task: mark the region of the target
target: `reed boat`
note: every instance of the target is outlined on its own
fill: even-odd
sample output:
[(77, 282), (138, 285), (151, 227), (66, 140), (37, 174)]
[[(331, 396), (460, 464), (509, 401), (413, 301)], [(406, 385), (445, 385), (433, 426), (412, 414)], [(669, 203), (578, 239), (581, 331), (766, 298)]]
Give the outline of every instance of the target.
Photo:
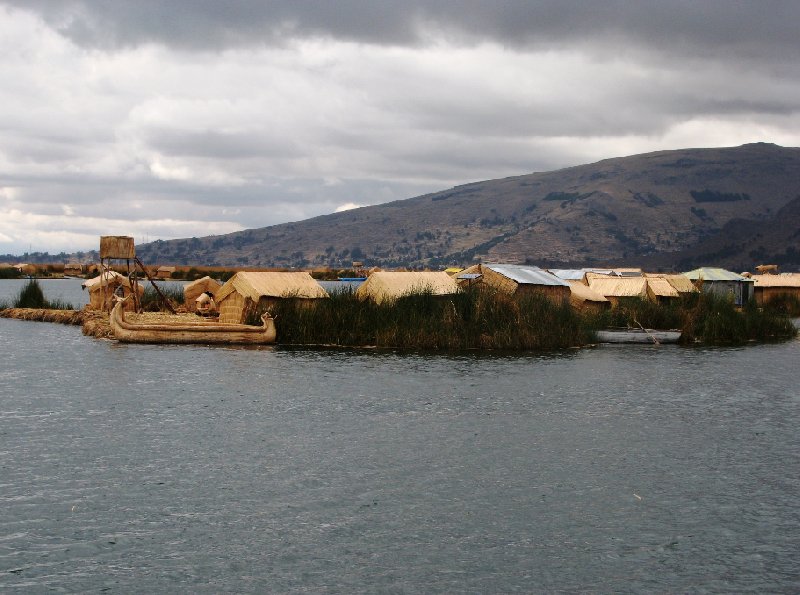
[(650, 344), (677, 343), (681, 336), (681, 331), (677, 329), (664, 330), (637, 328), (614, 328), (597, 331), (597, 338), (599, 342), (606, 343), (631, 343)]
[(274, 321), (267, 313), (262, 316), (263, 326), (258, 326), (239, 324), (222, 324), (211, 322), (182, 322), (158, 324), (126, 322), (122, 301), (118, 300), (113, 309), (109, 319), (114, 338), (121, 342), (134, 343), (195, 344), (270, 344), (275, 342), (276, 332)]

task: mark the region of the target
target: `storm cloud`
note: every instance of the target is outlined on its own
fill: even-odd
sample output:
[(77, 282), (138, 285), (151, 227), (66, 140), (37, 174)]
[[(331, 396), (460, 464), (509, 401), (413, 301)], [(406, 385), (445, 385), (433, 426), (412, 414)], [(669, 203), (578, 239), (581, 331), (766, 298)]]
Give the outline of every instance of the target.
[(100, 233), (128, 233), (140, 240), (208, 235), (302, 219), (355, 206), (382, 203), (477, 180), (541, 171), (616, 156), (661, 149), (732, 145), (759, 140), (797, 147), (800, 139), (800, 48), (796, 33), (800, 4), (793, 2), (676, 1), (544, 2), (325, 2), (0, 0), (0, 72), (4, 80), (0, 99), (0, 252), (77, 250), (95, 247)]

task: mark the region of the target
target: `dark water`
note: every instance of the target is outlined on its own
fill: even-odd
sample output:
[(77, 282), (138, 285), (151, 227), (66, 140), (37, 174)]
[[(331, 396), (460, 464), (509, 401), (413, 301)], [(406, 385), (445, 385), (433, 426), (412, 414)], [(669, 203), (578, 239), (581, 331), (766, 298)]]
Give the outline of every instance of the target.
[(796, 592), (800, 590), (800, 399), (797, 370), (800, 341), (736, 349), (692, 349), (673, 347), (607, 347), (545, 355), (447, 355), (123, 345), (83, 337), (77, 327), (0, 319), (0, 552), (0, 592), (337, 592), (341, 593), (676, 592)]

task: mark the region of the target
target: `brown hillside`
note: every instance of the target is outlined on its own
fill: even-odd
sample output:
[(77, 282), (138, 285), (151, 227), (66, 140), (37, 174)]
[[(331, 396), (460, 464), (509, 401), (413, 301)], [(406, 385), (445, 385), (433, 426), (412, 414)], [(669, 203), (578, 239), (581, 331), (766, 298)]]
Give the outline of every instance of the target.
[[(685, 259), (699, 259), (705, 264), (722, 264), (721, 260), (703, 260), (706, 251), (725, 243), (734, 226), (738, 234), (758, 226), (767, 237), (777, 213), (800, 195), (800, 149), (760, 143), (731, 148), (665, 151), (612, 159), (556, 171), (474, 183), (415, 198), (280, 225), (221, 236), (152, 243), (136, 248), (144, 261), (235, 266), (343, 266), (360, 259), (370, 266), (421, 266), (466, 265), (478, 260), (558, 265), (631, 264), (649, 260), (666, 267)], [(774, 260), (779, 254), (799, 265), (800, 239), (789, 230), (776, 241), (764, 240), (756, 260)]]

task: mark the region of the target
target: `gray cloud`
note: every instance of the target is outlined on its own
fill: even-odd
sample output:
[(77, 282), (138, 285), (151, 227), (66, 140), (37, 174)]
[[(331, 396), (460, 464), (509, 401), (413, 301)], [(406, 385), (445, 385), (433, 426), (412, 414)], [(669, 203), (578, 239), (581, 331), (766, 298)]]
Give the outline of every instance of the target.
[(287, 2), (192, 0), (0, 0), (0, 78), (0, 253), (29, 243), (29, 237), (40, 238), (43, 249), (78, 249), (77, 240), (129, 224), (152, 238), (199, 235), (297, 220), (332, 212), (341, 206), (378, 204), (477, 180), (541, 171), (624, 154), (686, 146), (719, 146), (760, 140), (800, 145), (800, 59), (796, 33), (800, 2), (709, 0), (702, 2), (652, 0), (595, 2), (529, 1)]
[(153, 42), (191, 50), (214, 50), (264, 44), (279, 44), (295, 38), (327, 37), (371, 44), (423, 45), (443, 35), (452, 41), (467, 43), (491, 41), (518, 47), (567, 47), (586, 42), (606, 42), (610, 54), (631, 43), (661, 48), (669, 53), (703, 51), (722, 56), (733, 54), (778, 61), (797, 54), (797, 23), (800, 18), (800, 5), (792, 0), (765, 0), (757, 3), (738, 0), (609, 0), (601, 2), (558, 0), (510, 0), (494, 3), (477, 0), (408, 0), (404, 2), (378, 2), (349, 0), (304, 2), (246, 0), (172, 0), (168, 2), (157, 0), (3, 0), (6, 4), (37, 12), (57, 30), (82, 46), (106, 48), (128, 47)]

